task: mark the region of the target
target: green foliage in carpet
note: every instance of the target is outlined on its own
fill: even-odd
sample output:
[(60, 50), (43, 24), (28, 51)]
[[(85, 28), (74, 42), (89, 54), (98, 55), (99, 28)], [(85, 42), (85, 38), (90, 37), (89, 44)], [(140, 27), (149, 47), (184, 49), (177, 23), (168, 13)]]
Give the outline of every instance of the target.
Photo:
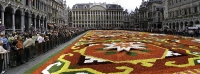
[(196, 59), (195, 61), (194, 59), (194, 63), (197, 65), (199, 65), (198, 60), (200, 60), (200, 59)]
[(146, 52), (151, 52), (151, 50), (141, 50), (139, 51)]
[(48, 70), (50, 73), (56, 72), (60, 70), (64, 65), (66, 63), (59, 61), (56, 62), (61, 62), (61, 65), (59, 66), (55, 65)]
[(117, 54), (115, 53), (117, 52), (112, 51), (108, 51), (104, 54), (107, 55)]
[(78, 67), (80, 65), (72, 65), (74, 66), (69, 66), (68, 70), (69, 69), (74, 69)]
[(96, 48), (96, 50), (100, 51), (104, 51), (104, 49), (102, 48)]
[(135, 52), (127, 52), (127, 55), (132, 56), (137, 56), (137, 53)]

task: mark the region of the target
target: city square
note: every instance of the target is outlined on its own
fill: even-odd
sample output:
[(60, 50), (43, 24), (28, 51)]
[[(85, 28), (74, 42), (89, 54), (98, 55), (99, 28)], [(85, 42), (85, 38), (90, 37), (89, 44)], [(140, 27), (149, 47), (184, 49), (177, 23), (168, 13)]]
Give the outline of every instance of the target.
[(1, 74), (199, 74), (200, 72), (200, 0), (142, 0), (126, 2), (121, 0), (101, 1), (96, 0), (92, 3), (91, 0), (84, 1), (76, 0), (72, 1), (66, 0), (0, 0), (0, 53), (1, 57), (0, 62), (0, 68)]

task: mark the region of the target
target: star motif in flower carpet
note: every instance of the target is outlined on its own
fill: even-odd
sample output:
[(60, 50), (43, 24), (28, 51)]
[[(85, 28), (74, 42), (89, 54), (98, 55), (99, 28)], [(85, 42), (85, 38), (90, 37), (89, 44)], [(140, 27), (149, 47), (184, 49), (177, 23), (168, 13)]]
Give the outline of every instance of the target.
[(142, 50), (146, 49), (145, 46), (145, 44), (140, 42), (130, 42), (122, 43), (124, 42), (120, 42), (118, 43), (104, 44), (103, 45), (103, 46), (107, 46), (103, 49), (106, 50), (117, 49), (118, 53), (119, 52), (124, 50), (128, 52), (132, 49), (138, 49)]

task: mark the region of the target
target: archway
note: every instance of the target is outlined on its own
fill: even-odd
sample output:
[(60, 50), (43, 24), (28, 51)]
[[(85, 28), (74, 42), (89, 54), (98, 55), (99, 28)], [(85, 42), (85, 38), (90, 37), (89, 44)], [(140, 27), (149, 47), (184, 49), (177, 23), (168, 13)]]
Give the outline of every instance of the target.
[(176, 30), (181, 28), (180, 27), (180, 26), (178, 22), (177, 21), (175, 28)]
[(191, 28), (194, 24), (193, 21), (190, 21), (189, 27), (190, 26)]
[(171, 30), (172, 28), (172, 24), (170, 22), (169, 27)]
[(28, 31), (29, 27), (29, 13), (27, 12), (25, 12), (25, 29), (23, 30)]
[(184, 29), (184, 25), (182, 21), (180, 24), (181, 29)]
[(17, 9), (19, 10), (16, 10), (15, 17), (15, 29), (17, 30), (21, 29), (21, 14), (22, 14), (21, 10)]
[(38, 30), (40, 26), (39, 25), (39, 20), (40, 18), (38, 14), (36, 17), (36, 27)]
[(13, 21), (13, 17), (12, 19), (13, 15), (12, 17), (13, 13), (13, 8), (9, 7), (6, 7), (5, 9), (4, 16), (4, 20), (5, 18), (4, 23), (7, 30), (13, 30), (12, 27), (13, 29), (12, 25), (14, 22)]
[(31, 26), (35, 26), (35, 14), (33, 12), (32, 17), (32, 21)]
[(173, 25), (172, 29), (175, 29), (176, 28), (176, 24), (174, 22)]
[(200, 24), (200, 22), (198, 20), (194, 23), (196, 24)]

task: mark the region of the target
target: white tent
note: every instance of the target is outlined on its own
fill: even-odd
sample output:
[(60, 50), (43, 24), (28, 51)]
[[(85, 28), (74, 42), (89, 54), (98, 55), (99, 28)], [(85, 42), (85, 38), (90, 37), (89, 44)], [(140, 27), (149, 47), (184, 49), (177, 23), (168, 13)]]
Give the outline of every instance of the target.
[(199, 27), (188, 27), (188, 29), (199, 29)]

